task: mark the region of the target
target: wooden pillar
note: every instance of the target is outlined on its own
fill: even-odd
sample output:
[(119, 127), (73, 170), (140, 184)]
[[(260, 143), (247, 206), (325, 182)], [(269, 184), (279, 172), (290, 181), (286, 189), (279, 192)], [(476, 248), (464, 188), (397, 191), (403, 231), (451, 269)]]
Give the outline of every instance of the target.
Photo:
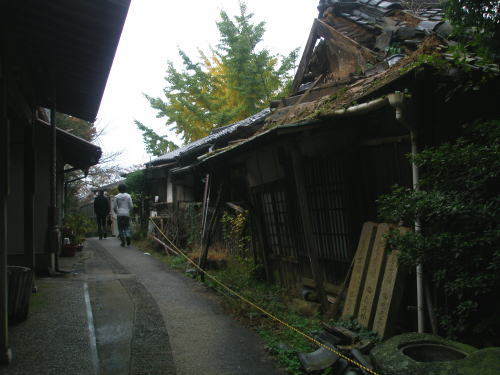
[(25, 265), (35, 271), (35, 234), (34, 230), (35, 202), (35, 136), (36, 111), (35, 106), (33, 106), (31, 121), (27, 122), (24, 128), (24, 247)]
[(273, 276), (269, 259), (270, 247), (267, 240), (264, 221), (262, 211), (261, 203), (254, 193), (250, 192), (250, 196), (251, 200), (252, 208), (251, 214), (254, 220), (256, 230), (261, 252), (262, 260), (265, 270), (266, 278), (268, 282), (273, 282)]
[(3, 59), (0, 59), (0, 364), (6, 364), (10, 363), (12, 357), (8, 337), (8, 290), (7, 283), (8, 281), (7, 270), (7, 197), (9, 193), (9, 157), (10, 141), (9, 122), (7, 116), (7, 92), (6, 73)]
[(50, 124), (50, 154), (49, 177), (50, 188), (49, 197), (49, 242), (49, 251), (54, 254), (55, 265), (55, 270), (59, 270), (59, 238), (60, 236), (58, 223), (57, 192), (57, 138), (56, 117), (55, 92), (53, 98), (53, 104), (51, 109)]
[[(200, 254), (198, 265), (201, 269), (205, 270), (208, 257), (208, 251), (216, 231), (219, 223), (218, 214), (221, 204), (221, 199), (223, 195), (223, 183), (220, 183), (218, 191), (217, 199), (215, 204), (214, 211), (206, 229), (203, 241), (202, 251)], [(201, 273), (201, 280), (205, 281), (204, 273)]]
[(287, 148), (292, 159), (292, 163), (294, 175), (297, 198), (299, 206), (299, 210), (303, 225), (306, 252), (310, 261), (311, 270), (314, 278), (316, 287), (323, 311), (326, 312), (328, 308), (328, 301), (326, 293), (324, 289), (324, 279), (317, 255), (318, 253), (317, 244), (313, 234), (313, 228), (310, 213), (309, 204), (307, 198), (307, 193), (304, 181), (304, 171), (303, 162), (298, 145), (294, 145)]

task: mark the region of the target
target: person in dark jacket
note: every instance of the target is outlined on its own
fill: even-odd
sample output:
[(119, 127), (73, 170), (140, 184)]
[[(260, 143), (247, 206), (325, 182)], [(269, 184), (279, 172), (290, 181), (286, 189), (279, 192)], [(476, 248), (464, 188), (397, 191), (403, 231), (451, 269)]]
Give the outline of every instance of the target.
[(97, 223), (98, 234), (100, 240), (107, 237), (106, 224), (106, 219), (110, 212), (110, 206), (108, 198), (104, 197), (104, 190), (99, 190), (98, 194), (94, 200), (94, 211), (96, 215)]

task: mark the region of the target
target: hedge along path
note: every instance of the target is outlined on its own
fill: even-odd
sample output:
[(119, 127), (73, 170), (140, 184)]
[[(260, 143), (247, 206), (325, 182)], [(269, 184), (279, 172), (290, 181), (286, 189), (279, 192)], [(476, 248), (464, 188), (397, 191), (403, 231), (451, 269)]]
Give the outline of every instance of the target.
[(219, 285), (231, 294), (240, 299), (246, 303), (264, 314), (273, 320), (300, 335), (309, 341), (319, 346), (332, 352), (341, 358), (369, 373), (373, 375), (382, 375), (354, 360), (334, 349), (324, 344), (302, 331), (279, 318), (238, 293), (234, 290), (220, 281), (215, 277), (204, 270), (195, 262), (192, 260), (171, 241), (150, 217), (151, 222), (170, 245), (184, 258), (199, 271), (206, 275), (206, 276)]

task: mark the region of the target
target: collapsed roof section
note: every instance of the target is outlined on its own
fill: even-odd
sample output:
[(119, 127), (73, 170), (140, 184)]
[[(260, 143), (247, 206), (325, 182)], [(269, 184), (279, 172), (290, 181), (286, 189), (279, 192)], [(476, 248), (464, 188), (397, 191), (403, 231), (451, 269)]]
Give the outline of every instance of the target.
[(318, 9), (320, 13), (318, 19), (315, 20), (296, 75), (292, 87), (292, 93), (297, 94), (305, 92), (309, 89), (337, 81), (341, 81), (354, 76), (366, 76), (379, 73), (416, 50), (426, 36), (436, 34), (445, 41), (452, 33), (451, 25), (443, 19), (444, 13), (435, 1), (423, 1), (415, 0), (411, 2), (411, 7), (405, 7), (410, 3), (393, 0), (321, 0)]
[(395, 91), (403, 89), (414, 82), (415, 62), (419, 55), (445, 50), (452, 30), (450, 24), (443, 20), (443, 12), (436, 1), (412, 0), (410, 9), (406, 6), (409, 2), (390, 0), (321, 0), (318, 8), (320, 15), (314, 22), (293, 83), (291, 96), (271, 103), (271, 113), (265, 116), (265, 124), (245, 139), (233, 137), (234, 142), (228, 143), (207, 142), (214, 147), (200, 148), (202, 144), (208, 145), (205, 138), (162, 157), (164, 163), (170, 162), (187, 150), (198, 149), (197, 160), (191, 158), (188, 164), (205, 166), (245, 150), (269, 137), (293, 130), (319, 126), (323, 119), (348, 115), (361, 103), (377, 100), (385, 102), (385, 96)]

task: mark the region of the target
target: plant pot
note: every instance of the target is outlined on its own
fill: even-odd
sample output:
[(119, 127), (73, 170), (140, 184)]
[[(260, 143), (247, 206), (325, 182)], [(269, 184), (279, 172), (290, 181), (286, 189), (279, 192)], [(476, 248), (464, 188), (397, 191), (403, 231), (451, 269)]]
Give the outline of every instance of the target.
[(34, 273), (30, 268), (17, 266), (8, 266), (7, 270), (8, 278), (8, 309), (9, 323), (18, 323), (27, 319), (29, 310), (29, 305), (33, 287)]
[(74, 257), (78, 248), (78, 245), (63, 245), (61, 251), (60, 256), (63, 257)]

